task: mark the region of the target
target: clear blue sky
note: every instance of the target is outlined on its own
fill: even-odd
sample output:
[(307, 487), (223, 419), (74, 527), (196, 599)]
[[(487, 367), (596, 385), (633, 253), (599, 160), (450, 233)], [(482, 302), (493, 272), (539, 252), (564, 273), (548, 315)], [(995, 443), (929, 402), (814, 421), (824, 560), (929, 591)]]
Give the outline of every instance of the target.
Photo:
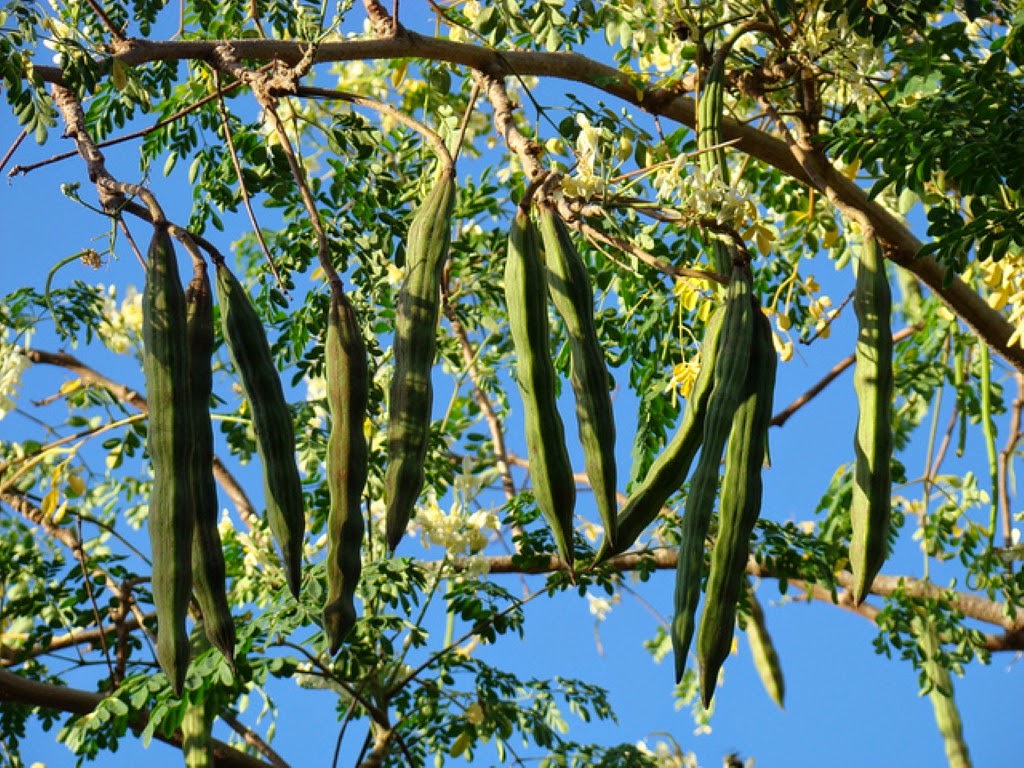
[[(908, 665), (876, 655), (870, 643), (876, 632), (867, 621), (833, 606), (792, 602), (780, 607), (775, 586), (767, 583), (760, 592), (787, 677), (786, 712), (777, 711), (759, 685), (742, 638), (739, 653), (727, 662), (710, 734), (695, 736), (689, 712), (674, 710), (670, 660), (656, 666), (640, 643), (653, 634), (655, 621), (646, 609), (627, 595), (598, 629), (604, 653), (598, 653), (593, 619), (585, 601), (570, 594), (529, 604), (526, 642), (507, 637), (481, 654), (524, 675), (577, 677), (609, 688), (619, 720), (618, 726), (580, 725), (568, 714), (572, 738), (614, 743), (671, 734), (685, 749), (696, 751), (702, 766), (717, 766), (727, 751), (755, 757), (760, 768), (827, 764), (836, 768), (871, 765), (943, 766), (943, 749), (927, 698), (918, 697), (916, 675)], [(81, 181), (83, 198), (94, 199), (80, 161), (70, 160), (0, 185), (0, 289), (4, 294), (24, 284), (42, 290), (50, 265), (105, 234), (106, 222), (60, 195), (59, 183)], [(772, 437), (773, 468), (766, 473), (765, 515), (776, 520), (808, 520), (835, 467), (850, 459), (855, 406), (848, 374)], [(1019, 752), (1016, 742), (1022, 684), (1015, 657), (1003, 653), (988, 668), (974, 664), (955, 685), (975, 766), (1012, 765)], [(331, 693), (294, 695), (293, 683), (279, 683), (274, 692), (281, 714), (274, 746), (295, 766), (328, 766), (336, 730)], [(781, 367), (776, 406), (787, 404), (852, 349), (852, 312), (845, 312), (829, 341), (798, 350), (799, 358)], [(154, 768), (180, 765), (180, 753), (156, 742), (146, 752), (129, 736), (115, 755), (102, 757), (98, 765), (131, 768), (141, 761)], [(78, 265), (65, 267), (56, 277), (57, 286), (78, 279), (140, 285), (142, 273), (132, 259), (123, 258), (96, 273)], [(72, 764), (73, 757), (49, 735), (34, 729), (24, 743), (24, 758), (54, 767)], [(664, 572), (636, 589), (663, 616), (671, 611), (672, 573)], [(887, 573), (919, 573), (920, 557), (907, 541), (883, 570)], [(12, 162), (28, 163), (72, 146), (55, 135), (44, 149), (26, 141)], [(55, 391), (54, 370), (27, 374), (25, 393), (34, 398)], [(108, 153), (114, 172), (135, 180), (137, 169), (130, 145)], [(32, 425), (15, 413), (0, 422), (0, 440), (15, 440)], [(17, 132), (6, 109), (0, 112), (0, 151), (5, 150)], [(629, 439), (630, 402), (619, 402), (619, 432)], [(814, 272), (827, 291), (834, 280), (832, 266), (824, 261)], [(920, 463), (920, 445), (902, 456), (912, 476)], [(111, 374), (141, 384), (141, 375), (122, 365)], [(40, 348), (55, 349), (54, 336), (43, 332), (31, 342)], [(984, 463), (981, 443), (967, 446), (978, 470)], [(474, 765), (494, 764), (494, 754), (482, 751)], [(236, 235), (213, 235), (225, 252)], [(249, 723), (260, 705), (255, 700), (245, 718)], [(502, 576), (514, 589), (518, 577)]]

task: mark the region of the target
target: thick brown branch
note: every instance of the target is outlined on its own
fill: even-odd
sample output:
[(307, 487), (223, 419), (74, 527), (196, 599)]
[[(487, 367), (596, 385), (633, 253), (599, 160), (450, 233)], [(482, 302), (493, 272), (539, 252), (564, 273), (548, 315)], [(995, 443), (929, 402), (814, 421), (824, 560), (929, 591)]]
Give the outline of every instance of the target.
[[(0, 664), (5, 667), (23, 663), (26, 659), (36, 657), (43, 654), (79, 646), (91, 646), (99, 641), (100, 636), (114, 636), (133, 631), (139, 628), (139, 619), (133, 615), (125, 615), (119, 623), (113, 623), (101, 628), (96, 627), (88, 629), (74, 630), (54, 638), (45, 646), (35, 646), (30, 649), (17, 649), (4, 646), (0, 646)], [(144, 620), (151, 621), (155, 619), (155, 611), (143, 616)]]
[[(313, 63), (363, 59), (423, 58), (463, 65), (496, 78), (537, 76), (581, 82), (655, 114), (693, 127), (696, 113), (694, 100), (672, 89), (639, 87), (634, 76), (576, 53), (552, 52), (504, 51), (425, 36), (403, 29), (399, 35), (379, 39), (321, 43), (316, 49)], [(1002, 315), (990, 308), (983, 298), (956, 277), (947, 286), (945, 271), (933, 258), (916, 258), (922, 244), (901, 221), (869, 198), (862, 188), (830, 168), (816, 169), (814, 179), (783, 141), (751, 126), (725, 119), (722, 126), (723, 138), (736, 142), (736, 148), (827, 194), (834, 203), (862, 213), (887, 247), (887, 257), (914, 274), (948, 305), (997, 352), (1019, 370), (1024, 372), (1024, 348), (1008, 344), (1013, 329)], [(217, 47), (225, 41), (161, 41), (131, 40), (113, 45), (116, 57), (129, 66), (151, 61), (188, 59), (212, 61)], [(265, 39), (229, 41), (238, 59), (257, 61), (279, 60), (292, 65), (299, 63), (310, 47), (304, 42)], [(33, 70), (45, 80), (58, 84), (63, 80), (59, 69), (40, 65)]]
[[(870, 593), (882, 597), (887, 597), (899, 591), (912, 598), (926, 598), (944, 601), (968, 618), (998, 627), (1006, 632), (1002, 635), (985, 635), (985, 647), (994, 651), (1024, 651), (1024, 616), (1018, 610), (1016, 619), (1008, 618), (1005, 604), (972, 594), (945, 589), (932, 583), (907, 576), (894, 576), (879, 575), (873, 582)], [(662, 570), (676, 569), (678, 557), (676, 549), (656, 548), (650, 550), (628, 552), (611, 559), (603, 566), (619, 572), (633, 571), (641, 567)], [(489, 573), (540, 574), (565, 570), (565, 564), (556, 554), (546, 558), (538, 557), (525, 562), (515, 556), (493, 556), (488, 558)], [(833, 603), (830, 589), (810, 582), (803, 582), (813, 596), (820, 600), (845, 608), (853, 601), (845, 594), (853, 584), (852, 574), (843, 570), (836, 577), (837, 584), (845, 590), (839, 594), (838, 601)], [(763, 566), (752, 558), (748, 561), (747, 573), (765, 579), (779, 578), (778, 574)], [(855, 610), (857, 614), (873, 620), (877, 612), (871, 610)], [(796, 580), (788, 579), (792, 585)]]
[(60, 84), (54, 83), (51, 88), (54, 102), (64, 121), (66, 135), (73, 139), (79, 154), (86, 163), (89, 179), (96, 185), (104, 210), (115, 214), (123, 205), (126, 197), (136, 196), (143, 200), (154, 222), (165, 221), (162, 209), (150, 191), (141, 186), (117, 181), (106, 168), (104, 156), (86, 129), (87, 120), (80, 101), (74, 92)]
[[(0, 702), (37, 707), (80, 715), (90, 714), (105, 698), (99, 694), (26, 679), (12, 672), (0, 669)], [(213, 740), (215, 764), (218, 768), (265, 768), (268, 764), (243, 753), (220, 741)], [(183, 745), (181, 732), (177, 731), (170, 737), (163, 736), (157, 728), (153, 738), (179, 748)], [(148, 712), (138, 712), (130, 723), (133, 730), (140, 731), (145, 727), (148, 720)]]

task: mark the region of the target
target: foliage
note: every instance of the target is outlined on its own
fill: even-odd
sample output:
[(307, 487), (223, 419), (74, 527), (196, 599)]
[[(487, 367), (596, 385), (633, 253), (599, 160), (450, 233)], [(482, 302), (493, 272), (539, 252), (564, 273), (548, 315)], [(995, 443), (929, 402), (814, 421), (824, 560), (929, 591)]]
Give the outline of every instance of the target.
[[(672, 435), (698, 369), (707, 320), (726, 295), (712, 253), (715, 238), (744, 243), (753, 257), (753, 290), (770, 318), (782, 378), (803, 391), (817, 383), (796, 361), (815, 353), (842, 360), (854, 350), (844, 324), (862, 242), (878, 237), (894, 289), (893, 511), (888, 548), (920, 563), (913, 572), (885, 565), (860, 613), (876, 625), (875, 651), (913, 666), (950, 735), (952, 679), (1000, 652), (1021, 651), (1024, 632), (1015, 477), (1024, 404), (1024, 160), (1012, 148), (1022, 144), (1021, 13), (996, 0), (893, 2), (712, 0), (708, 2), (511, 0), (402, 4), (396, 32), (388, 3), (185, 2), (71, 0), (50, 6), (7, 0), (0, 9), (0, 87), (11, 117), (50, 154), (64, 130), (76, 141), (57, 218), (72, 210), (91, 223), (71, 257), (53, 257), (43, 228), (33, 240), (46, 257), (25, 267), (0, 301), (0, 669), (48, 686), (46, 705), (13, 697), (0, 677), (0, 761), (24, 766), (20, 746), (33, 719), (87, 763), (132, 738), (173, 740), (190, 702), (212, 706), (254, 763), (271, 748), (282, 682), (298, 686), (314, 707), (333, 695), (337, 765), (540, 764), (546, 766), (695, 766), (687, 745), (619, 731), (611, 693), (584, 680), (535, 676), (501, 655), (535, 630), (530, 611), (537, 602), (586, 600), (599, 622), (623, 598), (641, 592), (675, 566), (687, 489), (683, 485), (629, 553), (592, 567), (603, 531), (589, 493), (575, 511), (575, 575), (563, 568), (523, 467), (523, 417), (503, 286), (506, 240), (517, 203), (539, 184), (570, 224), (594, 291), (594, 321), (615, 390), (620, 494), (635, 488)], [(147, 189), (160, 201), (180, 241), (214, 264), (226, 259), (254, 300), (289, 402), (307, 516), (302, 593), (291, 597), (263, 515), (252, 413), (222, 339), (215, 353), (214, 414), (228, 592), (238, 634), (236, 670), (207, 644), (193, 621), (193, 661), (180, 698), (156, 665), (147, 518), (152, 479), (148, 468), (136, 244), (149, 238)], [(434, 139), (458, 157), (451, 250), (443, 277), (424, 492), (399, 552), (387, 553), (383, 504), (396, 305), (406, 275), (408, 227), (434, 176)], [(336, 657), (328, 654), (321, 613), (327, 592), (325, 455), (329, 428), (323, 362), (329, 281), (336, 270), (359, 319), (369, 358), (368, 475), (358, 621)], [(767, 508), (754, 534), (748, 571), (784, 596), (848, 605), (852, 434), (844, 462), (831, 476), (800, 478), (822, 492), (812, 518), (799, 523)], [(725, 57), (724, 169), (699, 161), (693, 101), (715, 56)], [(549, 353), (567, 399), (573, 356), (564, 323), (552, 310)], [(688, 673), (675, 694), (703, 730), (713, 721)], [(801, 408), (818, 409), (814, 391), (791, 410), (776, 402), (776, 432)], [(76, 709), (61, 682), (100, 696), (90, 711)], [(651, 626), (647, 646), (657, 662), (669, 647), (663, 627)], [(793, 471), (801, 456), (772, 454), (772, 469)], [(603, 721), (611, 738), (592, 739), (579, 727)], [(749, 621), (751, 605), (740, 598), (739, 624)], [(513, 591), (508, 574), (521, 574), (526, 591)], [(11, 170), (27, 175), (52, 160)]]

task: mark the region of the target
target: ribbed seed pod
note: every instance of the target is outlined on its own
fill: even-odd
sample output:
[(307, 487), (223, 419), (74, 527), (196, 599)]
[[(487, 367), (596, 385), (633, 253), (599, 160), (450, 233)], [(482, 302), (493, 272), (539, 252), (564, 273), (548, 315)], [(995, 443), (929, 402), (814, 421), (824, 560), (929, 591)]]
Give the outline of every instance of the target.
[(540, 224), (549, 293), (556, 310), (564, 322), (570, 346), (571, 370), (570, 380), (575, 398), (579, 437), (583, 450), (585, 468), (605, 532), (605, 537), (613, 547), (616, 542), (616, 499), (615, 428), (610, 386), (611, 381), (594, 321), (594, 300), (586, 267), (579, 255), (567, 227), (552, 205), (540, 205)]
[(704, 543), (714, 506), (719, 478), (719, 467), (736, 409), (745, 387), (754, 322), (750, 298), (752, 277), (748, 265), (737, 264), (733, 267), (726, 303), (725, 316), (713, 373), (714, 383), (705, 420), (701, 452), (688, 493), (682, 525), (675, 589), (675, 609), (670, 633), (674, 650), (676, 681), (681, 680), (694, 629), (694, 619), (699, 601), (704, 559)]
[(216, 485), (212, 469), (214, 457), (214, 439), (209, 407), (212, 390), (212, 357), (215, 337), (214, 328), (212, 291), (205, 265), (198, 264), (186, 292), (187, 342), (189, 353), (189, 370), (194, 406), (194, 467), (192, 478), (194, 483), (195, 519), (192, 547), (193, 591), (202, 612), (204, 632), (234, 668), (235, 629), (226, 593), (226, 570), (218, 524), (219, 510)]
[(546, 280), (536, 229), (528, 213), (519, 207), (510, 230), (504, 280), (504, 288), (511, 335), (516, 354), (516, 379), (523, 403), (531, 483), (538, 507), (549, 524), (558, 550), (570, 568), (574, 560), (573, 539), (573, 517), (576, 489), (566, 444), (563, 423), (556, 404), (556, 375), (549, 353), (550, 344)]
[(190, 476), (195, 465), (194, 410), (207, 404), (194, 402), (189, 372), (190, 362), (186, 340), (186, 316), (185, 299), (172, 242), (166, 222), (156, 223), (149, 250), (142, 304), (144, 353), (143, 362), (149, 409), (147, 435), (153, 476), (148, 525), (152, 551), (152, 588), (157, 617), (157, 658), (175, 691), (181, 693), (191, 657), (186, 623), (192, 588), (191, 552), (194, 522), (195, 488)]
[(729, 654), (733, 640), (737, 605), (746, 580), (745, 571), (749, 552), (750, 538), (760, 514), (762, 499), (762, 475), (767, 445), (767, 435), (771, 418), (777, 362), (770, 323), (755, 299), (751, 297), (755, 325), (744, 392), (733, 419), (725, 457), (725, 467), (720, 494), (718, 535), (714, 544), (697, 639), (697, 652), (700, 669), (701, 696), (705, 707), (710, 705), (720, 668)]
[(393, 552), (403, 537), (424, 483), (424, 467), (430, 434), (432, 399), (431, 373), (436, 349), (436, 335), (439, 318), (441, 274), (448, 257), (456, 189), (454, 167), (446, 165), (441, 168), (432, 188), (415, 214), (409, 229), (406, 256), (406, 277), (397, 302), (394, 345), (394, 371), (389, 398), (390, 420), (388, 434), (389, 463), (385, 475), (386, 535), (389, 550)]
[(272, 535), (281, 551), (286, 579), (291, 593), (297, 597), (300, 591), (305, 515), (303, 494), (295, 456), (295, 432), (278, 371), (274, 363), (264, 327), (251, 302), (248, 293), (224, 263), (218, 263), (216, 277), (224, 339), (239, 375), (252, 414), (257, 449), (262, 463), (268, 522)]
[(182, 750), (186, 768), (214, 768), (216, 762), (213, 750), (212, 733), (213, 713), (208, 711), (208, 705), (206, 700), (197, 700), (187, 703), (181, 726), (182, 738)]
[(871, 233), (866, 233), (858, 264), (854, 303), (859, 329), (855, 352), (854, 385), (859, 408), (855, 445), (855, 468), (851, 507), (852, 535), (850, 549), (854, 601), (859, 605), (870, 592), (871, 584), (885, 560), (891, 509), (891, 486), (890, 461), (892, 453), (893, 351), (891, 327), (891, 291), (878, 245)]
[(361, 548), (364, 532), (364, 524), (360, 505), (368, 474), (368, 453), (364, 427), (367, 412), (369, 385), (366, 349), (353, 306), (339, 284), (332, 283), (330, 308), (325, 345), (327, 401), (331, 419), (326, 466), (329, 495), (327, 575), (328, 591), (324, 612), (324, 623), (331, 653), (335, 654), (357, 620), (354, 598), (361, 571)]
[[(724, 149), (719, 146), (723, 140), (721, 126), (724, 107), (725, 58), (716, 56), (708, 70), (703, 81), (697, 107), (697, 143), (701, 171), (708, 177), (717, 172), (723, 183), (728, 187), (730, 182)], [(716, 269), (722, 272), (729, 270), (730, 248), (727, 242), (712, 234), (712, 244)]]
[(705, 416), (712, 389), (714, 364), (726, 307), (722, 305), (713, 312), (707, 323), (701, 355), (701, 368), (690, 392), (683, 415), (675, 434), (649, 468), (641, 483), (633, 489), (617, 518), (616, 543), (611, 547), (606, 540), (598, 552), (595, 562), (601, 562), (624, 551), (634, 543), (644, 529), (655, 519), (669, 497), (681, 487), (685, 480), (702, 441)]

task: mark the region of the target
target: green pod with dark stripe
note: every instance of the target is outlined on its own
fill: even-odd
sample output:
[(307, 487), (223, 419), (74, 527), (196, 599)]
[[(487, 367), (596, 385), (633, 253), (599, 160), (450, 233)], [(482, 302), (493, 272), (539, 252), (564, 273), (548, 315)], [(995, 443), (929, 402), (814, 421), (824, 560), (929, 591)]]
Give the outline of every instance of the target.
[(324, 624), (331, 654), (335, 654), (357, 620), (354, 598), (361, 571), (361, 549), (364, 533), (361, 502), (368, 475), (368, 451), (364, 428), (368, 404), (369, 382), (366, 348), (353, 306), (340, 285), (331, 282), (331, 300), (325, 344), (325, 375), (328, 406), (331, 420), (327, 451), (326, 469), (330, 503), (327, 528), (328, 535), (327, 574), (328, 593), (324, 610)]
[[(721, 126), (724, 108), (725, 56), (715, 56), (704, 77), (697, 107), (697, 145), (699, 153), (699, 165), (706, 178), (710, 177), (716, 170), (724, 185), (729, 186), (730, 181), (724, 148), (719, 147), (723, 140)], [(730, 245), (717, 235), (711, 235), (716, 270), (723, 272), (729, 271)]]
[(190, 647), (186, 623), (192, 592), (191, 551), (194, 525), (195, 487), (191, 477), (195, 466), (194, 449), (195, 409), (207, 404), (194, 402), (190, 377), (190, 359), (187, 340), (185, 299), (173, 246), (166, 221), (155, 224), (149, 249), (142, 303), (143, 364), (149, 410), (148, 416), (147, 441), (153, 474), (148, 526), (152, 550), (152, 589), (157, 617), (157, 658), (175, 691), (181, 693), (190, 660)]
[(215, 338), (212, 289), (204, 263), (198, 263), (186, 293), (187, 340), (190, 360), (189, 369), (194, 407), (194, 469), (191, 474), (194, 483), (195, 519), (192, 546), (193, 590), (202, 613), (204, 632), (234, 668), (235, 628), (226, 592), (226, 568), (218, 525), (219, 510), (216, 484), (212, 469), (214, 458), (214, 438), (209, 408), (212, 391), (212, 358)]
[(890, 460), (892, 455), (893, 351), (891, 324), (891, 291), (878, 245), (871, 233), (867, 233), (859, 256), (854, 297), (854, 306), (858, 322), (853, 381), (858, 403), (858, 418), (855, 439), (855, 469), (850, 513), (852, 526), (850, 557), (853, 580), (853, 596), (855, 603), (860, 604), (870, 592), (871, 585), (885, 560), (891, 512), (891, 487)]
[(516, 379), (524, 408), (525, 432), (533, 493), (539, 508), (549, 525), (559, 552), (570, 568), (574, 560), (573, 539), (573, 520), (576, 490), (565, 438), (563, 422), (556, 403), (556, 373), (549, 354), (550, 344), (546, 279), (536, 228), (528, 213), (518, 208), (510, 230), (504, 278), (504, 289), (511, 335), (516, 355)]
[(549, 292), (553, 303), (565, 326), (570, 345), (571, 369), (570, 380), (575, 398), (579, 437), (583, 451), (585, 468), (605, 532), (606, 540), (614, 547), (617, 541), (616, 526), (617, 508), (616, 497), (615, 428), (610, 385), (611, 381), (594, 321), (594, 299), (586, 267), (577, 250), (567, 227), (553, 206), (546, 204), (540, 206), (540, 226)]
[(712, 550), (711, 565), (705, 592), (705, 599), (697, 636), (697, 653), (700, 670), (700, 686), (703, 705), (708, 708), (714, 692), (720, 668), (729, 654), (733, 639), (737, 607), (746, 579), (745, 574), (752, 533), (760, 514), (762, 499), (762, 474), (767, 448), (767, 435), (771, 418), (777, 363), (770, 324), (755, 298), (751, 297), (755, 325), (744, 391), (733, 418), (725, 456), (725, 466), (720, 493), (718, 534)]
[(456, 188), (454, 167), (446, 164), (441, 169), (431, 189), (415, 214), (409, 229), (406, 254), (406, 276), (397, 303), (393, 350), (394, 372), (389, 394), (388, 465), (385, 475), (386, 537), (389, 550), (393, 552), (403, 537), (424, 483), (424, 468), (430, 436), (431, 414), (433, 395), (431, 375), (436, 349), (436, 336), (439, 319), (441, 275), (448, 258)]
[(714, 364), (726, 307), (722, 305), (715, 310), (707, 322), (701, 355), (701, 367), (687, 400), (682, 418), (673, 437), (654, 461), (640, 484), (633, 489), (617, 518), (616, 541), (614, 547), (605, 541), (598, 553), (595, 562), (601, 562), (624, 551), (633, 544), (642, 532), (657, 516), (669, 497), (681, 487), (685, 480), (702, 441), (705, 416), (712, 389)]
[(705, 174), (709, 174), (717, 168), (724, 172), (726, 168), (724, 148), (712, 149), (722, 143), (721, 123), (724, 107), (725, 58), (716, 56), (704, 77), (697, 107), (697, 143), (700, 165)]
[(704, 559), (704, 542), (714, 507), (719, 481), (719, 467), (735, 412), (745, 389), (754, 325), (751, 297), (752, 277), (748, 265), (738, 263), (733, 266), (726, 302), (725, 315), (713, 371), (714, 381), (704, 425), (701, 451), (686, 500), (677, 565), (674, 599), (674, 612), (670, 634), (674, 650), (676, 681), (681, 681), (694, 629), (694, 619), (699, 601)]
[(303, 493), (295, 455), (295, 432), (279, 374), (273, 360), (265, 329), (245, 289), (224, 263), (217, 263), (216, 278), (223, 336), (240, 378), (252, 415), (257, 448), (262, 464), (267, 517), (271, 533), (281, 552), (287, 584), (292, 594), (297, 597), (300, 590), (305, 517)]

